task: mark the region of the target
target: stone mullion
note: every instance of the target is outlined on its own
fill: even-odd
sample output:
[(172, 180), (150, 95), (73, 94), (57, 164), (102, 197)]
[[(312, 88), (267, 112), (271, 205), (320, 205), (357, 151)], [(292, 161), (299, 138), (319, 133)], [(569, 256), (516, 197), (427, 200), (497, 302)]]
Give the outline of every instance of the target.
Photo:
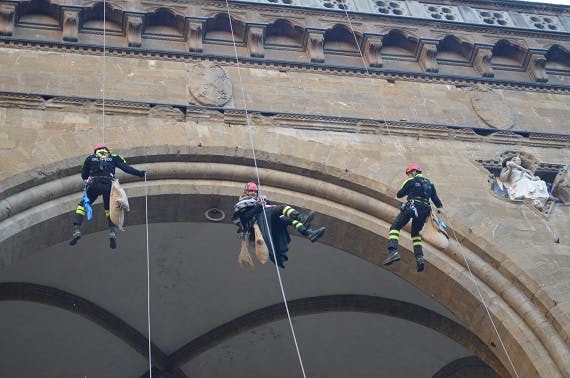
[(77, 42), (79, 35), (79, 18), (81, 10), (82, 9), (73, 8), (69, 9), (63, 9), (62, 36), (63, 41), (72, 42)]
[(366, 63), (370, 67), (383, 67), (383, 60), (381, 55), (381, 51), (383, 43), (381, 35), (365, 35), (362, 50)]
[(548, 82), (548, 75), (545, 68), (547, 59), (546, 58), (544, 52), (530, 51), (530, 58), (529, 58), (527, 70), (531, 79), (536, 82)]
[(192, 18), (186, 18), (186, 51), (192, 52), (199, 53), (203, 52), (203, 45), (204, 27), (207, 19), (199, 18), (200, 19)]
[(261, 25), (248, 25), (247, 34), (246, 41), (247, 39), (247, 46), (251, 57), (259, 58), (263, 58), (265, 55), (264, 41), (265, 31), (265, 26)]
[(15, 20), (16, 4), (10, 3), (6, 4), (0, 4), (0, 35), (5, 35), (10, 36), (14, 33)]
[(420, 42), (420, 50), (418, 62), (422, 70), (426, 72), (436, 73), (439, 72), (439, 67), (436, 59), (437, 55), (437, 47), (438, 41), (422, 40)]
[(491, 60), (493, 55), (492, 51), (492, 47), (488, 46), (476, 46), (475, 51), (474, 69), (484, 77), (494, 77), (494, 73)]
[(145, 16), (141, 14), (126, 14), (126, 31), (127, 43), (129, 47), (142, 47), (142, 32), (144, 20)]
[(316, 30), (307, 30), (306, 35), (306, 52), (310, 62), (313, 63), (322, 63), (325, 61), (324, 50), (324, 42), (325, 30)]

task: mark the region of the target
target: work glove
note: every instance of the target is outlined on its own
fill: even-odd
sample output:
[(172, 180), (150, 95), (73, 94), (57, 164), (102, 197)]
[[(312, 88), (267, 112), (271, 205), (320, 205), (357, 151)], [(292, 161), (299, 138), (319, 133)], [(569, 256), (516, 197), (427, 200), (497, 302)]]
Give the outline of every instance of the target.
[(146, 170), (141, 170), (139, 173), (139, 177), (144, 178), (147, 173)]

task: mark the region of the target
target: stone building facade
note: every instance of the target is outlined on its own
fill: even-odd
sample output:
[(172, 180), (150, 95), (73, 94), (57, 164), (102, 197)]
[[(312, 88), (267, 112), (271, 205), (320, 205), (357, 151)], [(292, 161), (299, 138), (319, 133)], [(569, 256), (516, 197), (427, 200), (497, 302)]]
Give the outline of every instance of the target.
[[(260, 179), (277, 200), (318, 211), (329, 230), (323, 243), (382, 267), (388, 228), (400, 205), (394, 196), (403, 179), (402, 171), (409, 162), (418, 162), (438, 187), (452, 235), (448, 249), (426, 246), (427, 271), (421, 275), (400, 266), (392, 271), (443, 305), (476, 337), (459, 341), (499, 376), (561, 377), (570, 375), (570, 236), (569, 137), (570, 101), (570, 7), (513, 1), (295, 0), (226, 1), (204, 0), (137, 1), (39, 0), (22, 1), (0, 0), (0, 269), (6, 270), (40, 251), (66, 241), (69, 217), (77, 198), (77, 172), (85, 154), (100, 140), (149, 170), (149, 187), (124, 177), (131, 198), (141, 202), (146, 192), (163, 203), (151, 204), (157, 223), (195, 221), (210, 207), (229, 207), (243, 182), (255, 177), (254, 163), (259, 166)], [(545, 182), (551, 196), (538, 207), (532, 201), (511, 199), (496, 184), (507, 159), (519, 154), (535, 177)], [(31, 300), (22, 292), (7, 286), (1, 288), (2, 300)], [(133, 224), (146, 222), (142, 213), (130, 217)], [(411, 251), (410, 238), (402, 238), (402, 249)], [(184, 205), (185, 198), (195, 198), (201, 203)], [(176, 371), (165, 362), (160, 371)], [(489, 324), (489, 317), (497, 324), (496, 333)], [(188, 212), (174, 211), (188, 205)]]

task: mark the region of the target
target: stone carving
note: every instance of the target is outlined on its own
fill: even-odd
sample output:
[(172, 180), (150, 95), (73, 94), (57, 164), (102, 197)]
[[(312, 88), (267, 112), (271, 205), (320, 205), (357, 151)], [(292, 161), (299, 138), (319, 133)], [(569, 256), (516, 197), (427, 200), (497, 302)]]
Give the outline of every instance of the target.
[(560, 200), (566, 204), (570, 204), (570, 177), (567, 165), (566, 168), (557, 175), (553, 183), (552, 194)]
[(197, 20), (187, 19), (187, 34), (186, 47), (187, 51), (192, 52), (201, 53), (203, 50), (203, 34), (204, 20)]
[(474, 63), (474, 68), (484, 77), (494, 77), (493, 69), (491, 64), (492, 54), (492, 49), (488, 47), (482, 47), (477, 47), (476, 55)]
[(508, 130), (514, 126), (514, 117), (511, 109), (501, 96), (489, 88), (482, 85), (479, 85), (471, 88), (471, 105), (478, 117), (488, 126), (499, 129)]
[(309, 31), (307, 34), (307, 54), (311, 62), (316, 63), (321, 63), (325, 61), (324, 52), (324, 31)]
[(15, 14), (16, 4), (0, 4), (0, 35), (5, 35), (10, 36), (13, 34), (14, 28)]
[(504, 26), (511, 26), (512, 22), (509, 17), (507, 12), (494, 10), (475, 9), (477, 12), (479, 17), (482, 22), (489, 25)]
[(440, 70), (436, 59), (437, 55), (437, 42), (427, 42), (423, 41), (422, 43), (419, 61), (420, 66), (424, 71), (429, 72), (436, 73)]
[(129, 14), (127, 17), (127, 39), (129, 47), (141, 47), (142, 43), (142, 28), (144, 16), (140, 15)]
[(363, 49), (366, 61), (369, 67), (383, 67), (383, 62), (381, 54), (382, 42), (382, 36), (366, 36), (364, 44), (364, 49)]
[(78, 42), (79, 26), (79, 10), (73, 9), (65, 9), (63, 12), (63, 35), (62, 37), (64, 41), (73, 42)]
[(197, 64), (190, 70), (190, 74), (188, 84), (189, 91), (192, 97), (199, 103), (203, 105), (216, 106), (222, 106), (229, 102), (232, 97), (232, 82), (223, 69), (219, 65), (208, 62), (202, 62)]
[(408, 15), (409, 13), (406, 8), (405, 1), (385, 0), (378, 0), (374, 2), (376, 11), (381, 14), (391, 15), (404, 16)]
[(562, 29), (561, 25), (556, 16), (532, 14), (521, 14), (526, 20), (529, 25), (534, 28), (541, 30), (548, 30), (557, 31)]
[(501, 163), (503, 167), (497, 182), (501, 188), (501, 186), (505, 189), (510, 200), (517, 201), (528, 199), (534, 207), (542, 210), (550, 197), (545, 181), (534, 175), (532, 160), (531, 163), (523, 164), (520, 154), (504, 157)]
[(546, 57), (542, 54), (533, 53), (530, 59), (529, 64), (529, 74), (532, 80), (539, 82), (548, 82), (548, 76), (545, 69), (546, 63)]
[(249, 29), (247, 45), (250, 53), (251, 57), (263, 58), (265, 54), (264, 43), (264, 28), (257, 26), (251, 26)]

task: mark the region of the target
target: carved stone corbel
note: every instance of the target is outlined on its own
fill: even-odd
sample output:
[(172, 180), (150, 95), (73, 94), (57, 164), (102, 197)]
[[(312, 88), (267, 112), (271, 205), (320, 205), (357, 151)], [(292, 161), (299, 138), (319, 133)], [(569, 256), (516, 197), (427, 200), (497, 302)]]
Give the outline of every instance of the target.
[(14, 30), (16, 4), (0, 4), (0, 35), (4, 35), (11, 36)]
[(126, 30), (128, 46), (131, 47), (141, 47), (142, 43), (142, 27), (144, 20), (144, 16), (137, 14), (128, 14), (126, 18)]
[(494, 74), (491, 62), (492, 56), (492, 48), (488, 47), (484, 47), (478, 46), (476, 52), (474, 63), (474, 67), (476, 71), (480, 73), (484, 77), (494, 77)]
[(203, 31), (205, 22), (204, 20), (188, 19), (186, 21), (187, 36), (186, 37), (186, 51), (200, 53), (203, 51)]
[(382, 42), (382, 36), (366, 36), (365, 38), (363, 51), (365, 58), (366, 62), (369, 67), (383, 67), (383, 62), (381, 54)]
[(531, 79), (537, 82), (548, 82), (548, 76), (545, 69), (546, 62), (546, 58), (544, 54), (540, 53), (533, 52), (530, 58), (528, 68), (529, 75)]
[(264, 43), (264, 26), (250, 26), (248, 29), (247, 44), (249, 51), (251, 57), (263, 58), (265, 54)]
[(79, 26), (79, 17), (80, 9), (63, 9), (63, 25), (62, 40), (70, 42), (78, 42)]
[(306, 52), (310, 62), (315, 63), (322, 63), (325, 61), (324, 52), (324, 39), (325, 31), (314, 31), (307, 31)]
[(436, 59), (437, 55), (437, 42), (429, 41), (421, 41), (420, 53), (419, 58), (419, 64), (422, 70), (429, 72), (436, 73), (440, 70)]

